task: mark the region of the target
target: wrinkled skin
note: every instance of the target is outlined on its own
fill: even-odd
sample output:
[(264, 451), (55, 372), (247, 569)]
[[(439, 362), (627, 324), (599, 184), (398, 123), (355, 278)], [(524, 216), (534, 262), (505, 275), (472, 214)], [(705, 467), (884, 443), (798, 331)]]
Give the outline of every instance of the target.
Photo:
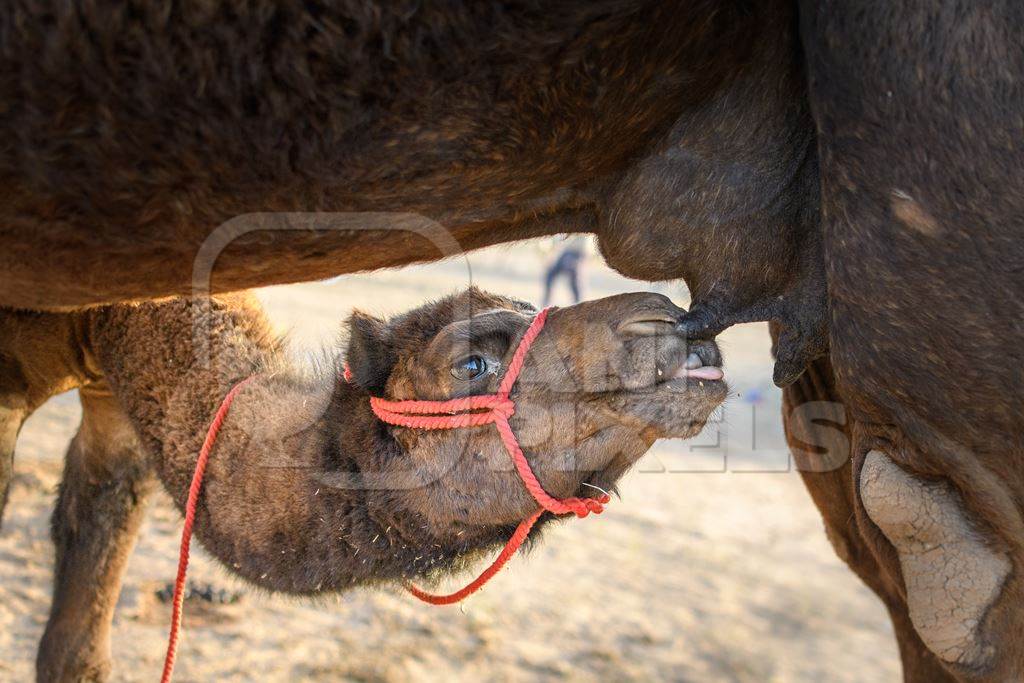
[[(295, 594), (329, 593), (388, 580), (436, 577), (508, 538), (515, 526), (539, 507), (520, 482), (494, 426), (430, 432), (384, 425), (370, 410), (369, 397), (444, 399), (493, 392), (534, 312), (528, 304), (470, 289), (386, 321), (359, 314), (352, 316), (347, 354), (352, 380), (343, 380), (339, 366), (325, 373), (297, 366), (283, 351), (254, 299), (242, 293), (204, 302), (185, 299), (101, 307), (71, 314), (0, 311), (0, 389), (19, 415), (28, 415), (54, 394), (79, 387), (84, 419), (69, 449), (52, 529), (57, 550), (54, 602), (37, 661), (40, 681), (102, 680), (109, 675), (110, 625), (121, 581), (155, 476), (180, 508), (184, 506), (200, 446), (210, 420), (227, 391), (241, 379), (253, 376), (231, 407), (209, 459), (196, 519), (195, 536), (230, 571), (263, 588)], [(658, 438), (694, 436), (726, 395), (715, 344), (689, 341), (675, 327), (683, 311), (659, 294), (627, 294), (551, 311), (511, 395), (518, 408), (510, 423), (544, 489), (556, 497), (596, 497), (616, 482)], [(488, 369), (475, 378), (459, 375), (467, 357), (487, 359)], [(195, 331), (203, 334), (210, 362), (206, 362)]]
[(930, 481), (913, 475), (902, 469), (881, 450), (866, 454), (858, 483), (860, 498), (867, 516), (882, 532), (897, 552), (905, 585), (910, 617), (918, 634), (929, 650), (942, 660), (969, 667), (988, 668), (996, 654), (995, 644), (986, 641), (983, 629), (978, 628), (992, 603), (1000, 597), (1012, 565), (999, 544), (989, 544), (960, 496), (946, 480)]

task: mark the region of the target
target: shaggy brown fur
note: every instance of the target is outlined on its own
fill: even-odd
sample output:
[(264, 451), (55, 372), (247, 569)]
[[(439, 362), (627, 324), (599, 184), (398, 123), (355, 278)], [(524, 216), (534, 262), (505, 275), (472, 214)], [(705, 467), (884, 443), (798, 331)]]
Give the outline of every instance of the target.
[[(494, 427), (430, 432), (387, 427), (369, 409), (368, 396), (440, 399), (494, 391), (518, 339), (535, 312), (525, 304), (472, 289), (387, 321), (356, 313), (351, 320), (348, 353), (354, 380), (345, 383), (334, 360), (319, 372), (294, 366), (271, 333), (258, 306), (246, 295), (226, 296), (206, 305), (190, 300), (103, 307), (73, 314), (3, 312), (0, 316), (5, 370), (0, 382), (8, 396), (22, 393), (21, 411), (28, 413), (52, 393), (80, 385), (84, 420), (70, 448), (52, 528), (57, 552), (55, 601), (37, 661), (40, 680), (102, 679), (108, 671), (110, 618), (154, 472), (179, 507), (184, 505), (197, 454), (213, 412), (232, 384), (255, 373), (257, 377), (234, 402), (208, 467), (196, 521), (196, 536), (228, 569), (269, 590), (300, 594), (343, 590), (361, 584), (434, 575), (503, 540), (538, 505), (521, 485)], [(726, 394), (724, 383), (671, 379), (694, 352), (707, 364), (721, 363), (713, 343), (690, 343), (674, 329), (681, 311), (660, 295), (635, 293), (553, 310), (512, 393), (518, 407), (511, 423), (546, 489), (554, 496), (594, 496), (599, 488), (609, 489), (658, 437), (694, 435)], [(452, 370), (473, 354), (488, 365), (479, 378), (457, 378)], [(200, 355), (196, 329), (204, 339), (209, 361)]]
[[(647, 279), (686, 278), (698, 304), (694, 329), (706, 334), (740, 320), (780, 319), (789, 330), (777, 377), (785, 382), (826, 345), (823, 275), (816, 229), (816, 161), (796, 38), (794, 8), (784, 2), (576, 0), (554, 4), (527, 0), (500, 3), (344, 2), (95, 2), (86, 4), (16, 0), (0, 5), (0, 267), (0, 305), (46, 309), (193, 293), (193, 267), (205, 239), (227, 222), (229, 232), (254, 228), (217, 253), (214, 292), (302, 280), (439, 258), (439, 246), (409, 230), (412, 215), (444, 226), (461, 250), (568, 230), (596, 232), (609, 263), (629, 276)], [(266, 216), (267, 212), (337, 212), (316, 217)], [(744, 268), (756, 254), (757, 278)]]

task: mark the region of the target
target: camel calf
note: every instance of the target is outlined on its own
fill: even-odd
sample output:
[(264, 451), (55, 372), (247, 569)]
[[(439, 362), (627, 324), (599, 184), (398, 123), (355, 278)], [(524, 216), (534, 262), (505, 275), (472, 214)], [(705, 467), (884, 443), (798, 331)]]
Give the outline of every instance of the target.
[[(103, 680), (110, 671), (109, 629), (121, 579), (155, 476), (182, 509), (198, 453), (212, 415), (228, 390), (240, 380), (255, 375), (235, 401), (209, 462), (194, 531), (206, 549), (231, 571), (266, 589), (296, 594), (342, 591), (360, 584), (434, 576), (456, 567), (476, 552), (502, 542), (538, 506), (517, 477), (494, 427), (425, 431), (385, 425), (372, 412), (368, 397), (436, 400), (493, 392), (535, 311), (525, 303), (471, 289), (386, 321), (356, 312), (350, 319), (346, 353), (351, 381), (342, 380), (338, 361), (310, 369), (288, 358), (255, 299), (247, 294), (106, 307), (66, 314), (5, 311), (0, 314), (0, 387), (5, 491), (8, 483), (15, 437), (23, 419), (54, 394), (78, 387), (83, 420), (69, 448), (52, 527), (56, 556), (54, 600), (36, 664), (40, 681)], [(589, 497), (613, 484), (659, 437), (695, 435), (726, 395), (717, 348), (710, 342), (688, 342), (674, 330), (683, 311), (658, 294), (627, 294), (551, 311), (511, 394), (518, 408), (510, 423), (546, 491), (557, 497)]]

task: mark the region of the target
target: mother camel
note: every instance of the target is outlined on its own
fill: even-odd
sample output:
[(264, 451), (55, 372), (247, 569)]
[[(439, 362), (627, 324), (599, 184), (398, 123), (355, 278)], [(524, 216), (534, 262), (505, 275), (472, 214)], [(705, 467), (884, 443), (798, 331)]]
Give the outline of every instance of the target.
[[(1004, 680), (1024, 677), (1024, 467), (1022, 377), (1024, 290), (1024, 6), (1016, 0), (950, 0), (914, 5), (877, 0), (625, 2), (621, 0), (485, 3), (366, 2), (58, 2), (14, 0), (0, 10), (0, 306), (51, 309), (294, 281), (433, 259), (459, 250), (564, 231), (595, 232), (608, 263), (633, 278), (686, 280), (696, 303), (680, 324), (693, 337), (708, 336), (740, 320), (771, 320), (777, 337), (775, 380), (786, 388), (786, 421), (792, 447), (837, 553), (879, 594), (892, 615), (908, 680)], [(7, 452), (22, 421), (18, 405), (4, 406)]]

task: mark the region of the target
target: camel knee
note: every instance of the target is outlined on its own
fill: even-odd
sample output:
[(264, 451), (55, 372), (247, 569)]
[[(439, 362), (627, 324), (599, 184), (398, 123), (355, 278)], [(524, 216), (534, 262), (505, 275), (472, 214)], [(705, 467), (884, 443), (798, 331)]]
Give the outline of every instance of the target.
[(867, 514), (897, 551), (903, 576), (910, 619), (925, 645), (943, 661), (972, 668), (984, 667), (992, 661), (996, 649), (985, 638), (981, 624), (989, 608), (999, 597), (1012, 567), (1008, 554), (987, 541), (958, 493), (949, 482), (921, 479), (905, 471), (880, 451), (871, 451), (865, 459), (860, 477), (860, 496)]
[(152, 476), (132, 430), (109, 395), (82, 390), (83, 421), (68, 450), (64, 474), (52, 523), (52, 536), (56, 547), (54, 596), (50, 615), (37, 658), (37, 676), (40, 681), (105, 680), (110, 672), (110, 627), (121, 584), (121, 578), (143, 516), (145, 500), (151, 488)]
[(36, 677), (37, 683), (103, 683), (109, 680), (111, 671), (111, 660), (109, 655), (102, 655), (94, 654), (90, 657), (73, 659), (61, 656), (58, 652), (49, 653), (44, 657), (42, 648), (37, 663), (37, 672)]

